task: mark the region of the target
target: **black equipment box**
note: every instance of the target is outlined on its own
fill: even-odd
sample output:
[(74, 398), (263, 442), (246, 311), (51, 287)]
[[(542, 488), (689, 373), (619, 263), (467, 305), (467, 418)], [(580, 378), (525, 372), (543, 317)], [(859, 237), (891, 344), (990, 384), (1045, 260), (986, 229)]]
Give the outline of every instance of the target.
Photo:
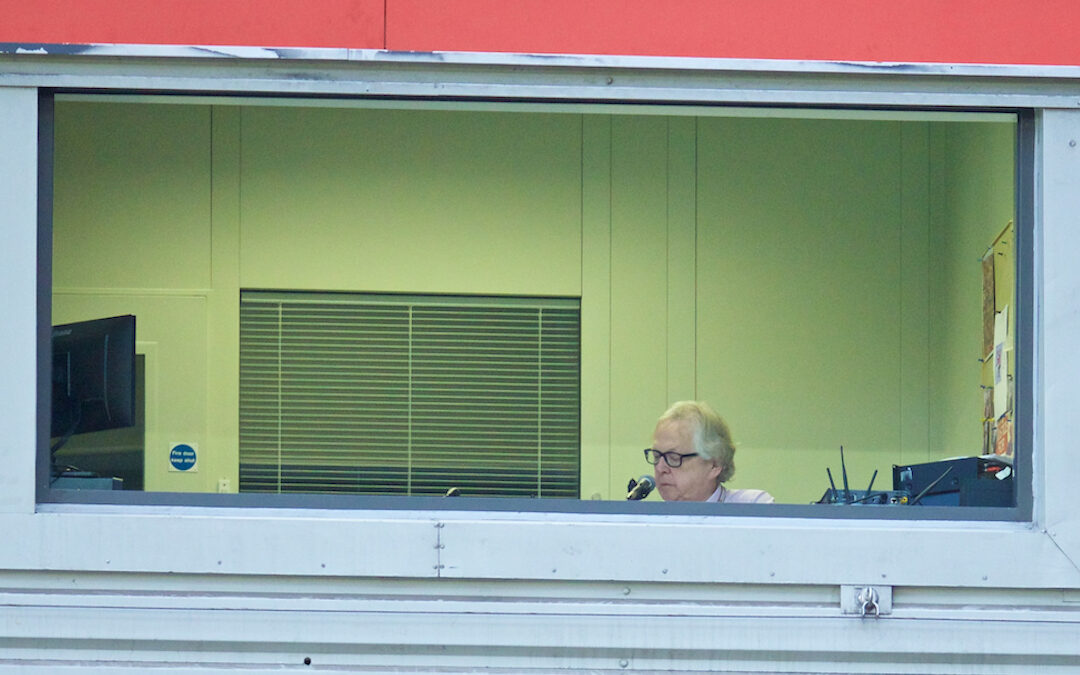
[(905, 505), (909, 500), (910, 494), (906, 491), (862, 490), (847, 490), (839, 488), (830, 487), (816, 504), (851, 505), (865, 505), (869, 506), (882, 505)]
[(893, 490), (898, 491), (907, 491), (913, 504), (959, 506), (998, 506), (1013, 507), (1015, 503), (1012, 466), (1007, 462), (990, 457), (973, 456), (927, 463), (893, 467)]

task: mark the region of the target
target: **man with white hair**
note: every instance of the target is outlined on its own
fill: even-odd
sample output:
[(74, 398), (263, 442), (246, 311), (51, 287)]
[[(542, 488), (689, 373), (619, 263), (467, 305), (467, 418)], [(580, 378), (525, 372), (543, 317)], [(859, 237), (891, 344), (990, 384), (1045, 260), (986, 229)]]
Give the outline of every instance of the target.
[(774, 498), (765, 491), (750, 489), (735, 490), (726, 488), (723, 484), (734, 475), (734, 446), (727, 425), (706, 403), (695, 401), (682, 401), (674, 404), (659, 418), (653, 436), (653, 446), (644, 451), (646, 459), (653, 466), (657, 489), (664, 501), (698, 501), (732, 503), (774, 503)]

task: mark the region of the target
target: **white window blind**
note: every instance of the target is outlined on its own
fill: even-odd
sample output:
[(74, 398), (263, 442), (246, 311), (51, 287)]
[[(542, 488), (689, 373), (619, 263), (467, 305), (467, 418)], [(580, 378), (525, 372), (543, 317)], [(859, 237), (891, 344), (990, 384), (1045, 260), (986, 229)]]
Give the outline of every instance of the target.
[(240, 379), (240, 490), (246, 492), (331, 492), (365, 494), (440, 495), (455, 487), (465, 496), (579, 497), (580, 313), (578, 300), (521, 298), (375, 296), (371, 295), (244, 292), (241, 299)]

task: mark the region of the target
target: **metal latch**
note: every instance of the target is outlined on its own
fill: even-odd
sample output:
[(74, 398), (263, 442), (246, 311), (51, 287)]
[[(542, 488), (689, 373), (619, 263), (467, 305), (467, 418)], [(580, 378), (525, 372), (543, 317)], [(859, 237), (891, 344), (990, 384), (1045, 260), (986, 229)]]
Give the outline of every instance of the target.
[(855, 615), (865, 618), (875, 618), (892, 613), (892, 586), (854, 585), (843, 585), (841, 589), (841, 610), (844, 615)]

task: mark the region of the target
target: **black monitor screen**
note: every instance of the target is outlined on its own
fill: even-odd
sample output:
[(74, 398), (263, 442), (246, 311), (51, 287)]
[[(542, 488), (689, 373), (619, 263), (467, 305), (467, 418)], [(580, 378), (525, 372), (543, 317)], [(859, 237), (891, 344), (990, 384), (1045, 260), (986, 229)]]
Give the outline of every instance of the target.
[(58, 437), (135, 425), (135, 317), (131, 315), (54, 326), (52, 333), (53, 368), (52, 377), (52, 413), (51, 436)]

